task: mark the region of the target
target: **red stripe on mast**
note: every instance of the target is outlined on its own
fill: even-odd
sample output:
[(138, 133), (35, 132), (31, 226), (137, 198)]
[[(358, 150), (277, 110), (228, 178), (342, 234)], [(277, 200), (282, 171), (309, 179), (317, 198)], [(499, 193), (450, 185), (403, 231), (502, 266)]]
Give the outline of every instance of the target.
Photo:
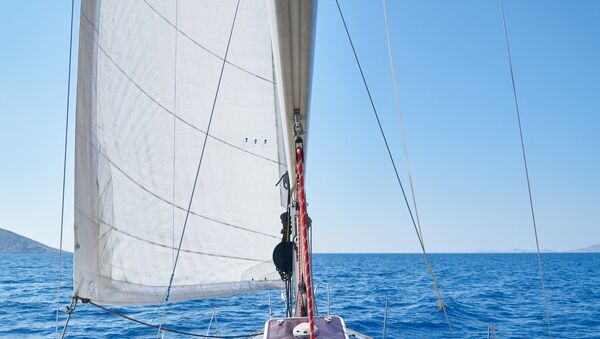
[(296, 161), (298, 181), (298, 193), (297, 191), (299, 209), (298, 216), (298, 223), (300, 227), (301, 235), (301, 242), (304, 265), (304, 276), (306, 288), (307, 302), (308, 316), (310, 332), (310, 339), (315, 339), (314, 322), (312, 289), (311, 278), (310, 255), (309, 251), (308, 238), (306, 204), (304, 188), (303, 157), (303, 150), (301, 146), (296, 146)]

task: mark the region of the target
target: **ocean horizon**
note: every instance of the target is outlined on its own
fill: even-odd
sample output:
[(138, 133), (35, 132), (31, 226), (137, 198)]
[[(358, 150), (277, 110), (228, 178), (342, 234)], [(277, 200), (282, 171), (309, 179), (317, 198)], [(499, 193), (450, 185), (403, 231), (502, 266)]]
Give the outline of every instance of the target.
[[(343, 316), (348, 327), (376, 338), (381, 338), (384, 324), (384, 304), (388, 302), (387, 338), (451, 338), (444, 316), (440, 310), (421, 254), (321, 254), (314, 255), (314, 280), (321, 283), (316, 294), (321, 316), (328, 312), (325, 283), (329, 284), (331, 314)], [(488, 325), (492, 325), (500, 338), (541, 338), (548, 337), (535, 253), (491, 253), (445, 254), (431, 253), (430, 257), (455, 335), (460, 338), (486, 338)], [(0, 276), (0, 338), (49, 338), (54, 336), (55, 320), (57, 253), (36, 254), (0, 254), (0, 265), (5, 267)], [(553, 335), (558, 338), (597, 338), (600, 330), (600, 276), (592, 273), (600, 271), (600, 253), (542, 253)], [(169, 305), (164, 325), (181, 330), (206, 334), (212, 314), (216, 312), (218, 334), (242, 334), (260, 331), (271, 311), (274, 317), (282, 317), (284, 306), (279, 291), (264, 291), (244, 295), (183, 302)], [(89, 305), (79, 304), (73, 316), (67, 333), (69, 338), (112, 337), (143, 338), (156, 336), (155, 330), (121, 319)], [(65, 322), (65, 312), (72, 290), (72, 254), (66, 253), (64, 259), (61, 298), (60, 327)], [(112, 308), (134, 318), (156, 324), (158, 305)], [(214, 321), (210, 333), (214, 334)], [(179, 337), (170, 333), (169, 338)]]

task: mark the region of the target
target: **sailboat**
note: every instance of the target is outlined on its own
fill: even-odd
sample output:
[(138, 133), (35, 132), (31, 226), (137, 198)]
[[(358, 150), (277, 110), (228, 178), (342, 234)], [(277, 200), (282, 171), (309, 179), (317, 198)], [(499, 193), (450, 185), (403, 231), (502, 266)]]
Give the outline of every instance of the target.
[[(189, 1), (129, 0), (90, 0), (81, 2), (76, 106), (73, 292), (61, 338), (66, 335), (68, 324), (78, 303), (88, 304), (155, 330), (156, 338), (171, 333), (207, 338), (326, 339), (370, 338), (346, 327), (342, 316), (319, 315), (314, 295), (317, 287), (312, 280), (312, 222), (308, 214), (304, 181), (309, 131), (309, 114), (316, 11), (315, 0), (217, 0)], [(256, 324), (257, 332), (228, 335), (190, 333), (163, 325), (169, 304), (189, 300), (234, 295), (272, 289), (282, 289), (285, 303), (285, 317), (266, 320), (264, 324)], [(428, 268), (441, 312), (445, 316), (451, 336), (455, 337), (423, 243), (414, 195), (412, 205), (408, 200), (339, 4), (336, 0), (344, 27)], [(519, 111), (503, 7), (500, 1), (532, 218), (536, 239), (538, 264), (549, 336), (551, 329)], [(150, 323), (128, 317), (110, 306), (158, 305), (159, 321)], [(385, 5), (389, 60), (395, 81)], [(496, 332), (488, 325), (488, 337)]]
[(160, 1), (151, 0), (111, 1), (90, 0), (81, 2), (76, 112), (73, 300), (68, 317), (79, 302), (100, 307), (156, 304), (163, 305), (159, 324), (150, 324), (161, 336), (170, 330), (161, 324), (169, 303), (273, 289), (285, 290), (286, 318), (267, 320), (255, 338), (369, 338), (346, 328), (342, 317), (316, 315), (311, 269), (311, 222), (308, 216), (304, 180), (309, 131), (309, 110), (316, 10), (315, 1), (278, 0)]

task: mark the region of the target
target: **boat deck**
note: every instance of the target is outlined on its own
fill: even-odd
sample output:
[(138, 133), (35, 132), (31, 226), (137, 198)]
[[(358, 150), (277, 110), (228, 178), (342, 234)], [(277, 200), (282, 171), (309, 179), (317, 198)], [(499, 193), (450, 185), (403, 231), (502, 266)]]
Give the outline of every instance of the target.
[[(343, 319), (337, 316), (327, 316), (323, 317), (315, 317), (315, 327), (317, 334), (317, 338), (322, 339), (348, 339), (352, 338), (361, 339), (371, 339), (370, 337), (351, 330), (346, 329)], [(265, 325), (264, 334), (253, 339), (295, 339), (304, 338), (304, 336), (294, 336), (294, 328), (300, 324), (309, 322), (307, 318), (286, 318), (282, 319), (272, 319), (267, 321)]]

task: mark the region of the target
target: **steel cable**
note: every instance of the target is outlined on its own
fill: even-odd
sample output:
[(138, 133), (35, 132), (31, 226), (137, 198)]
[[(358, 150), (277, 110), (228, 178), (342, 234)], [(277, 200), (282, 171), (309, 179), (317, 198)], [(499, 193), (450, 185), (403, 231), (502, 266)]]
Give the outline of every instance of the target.
[(505, 15), (504, 9), (503, 0), (499, 0), (506, 47), (511, 79), (512, 89), (519, 131), (521, 150), (527, 185), (530, 210), (535, 237), (538, 268), (540, 276), (544, 307), (544, 315), (547, 325), (549, 338), (552, 338), (551, 325), (547, 293), (545, 285), (545, 280), (538, 237), (537, 226), (534, 209), (528, 166), (524, 141), (523, 131), (517, 93), (510, 47)]
[(70, 30), (69, 44), (68, 65), (67, 91), (66, 100), (66, 109), (65, 126), (64, 143), (63, 168), (61, 202), (60, 232), (59, 247), (59, 256), (57, 272), (57, 282), (56, 305), (55, 337), (58, 338), (59, 313), (60, 311), (60, 291), (61, 283), (62, 261), (63, 244), (64, 224), (65, 193), (66, 181), (66, 172), (67, 162), (69, 122), (70, 100), (72, 61), (73, 34), (74, 12), (74, 0), (72, 0), (71, 3)]
[(434, 272), (427, 255), (424, 244), (419, 232), (418, 227), (403, 185), (401, 180), (394, 160), (384, 131), (376, 108), (362, 68), (354, 45), (345, 20), (338, 0), (336, 0), (337, 7), (339, 12), (349, 41), (354, 55), (355, 60), (361, 75), (363, 82), (366, 91), (383, 140), (398, 183), (400, 187), (404, 200), (412, 222), (412, 224), (417, 235), (426, 264), (431, 276), (435, 293), (438, 300), (438, 304), (444, 315), (450, 332), (452, 337), (454, 337), (454, 332), (442, 298), (438, 288)]

